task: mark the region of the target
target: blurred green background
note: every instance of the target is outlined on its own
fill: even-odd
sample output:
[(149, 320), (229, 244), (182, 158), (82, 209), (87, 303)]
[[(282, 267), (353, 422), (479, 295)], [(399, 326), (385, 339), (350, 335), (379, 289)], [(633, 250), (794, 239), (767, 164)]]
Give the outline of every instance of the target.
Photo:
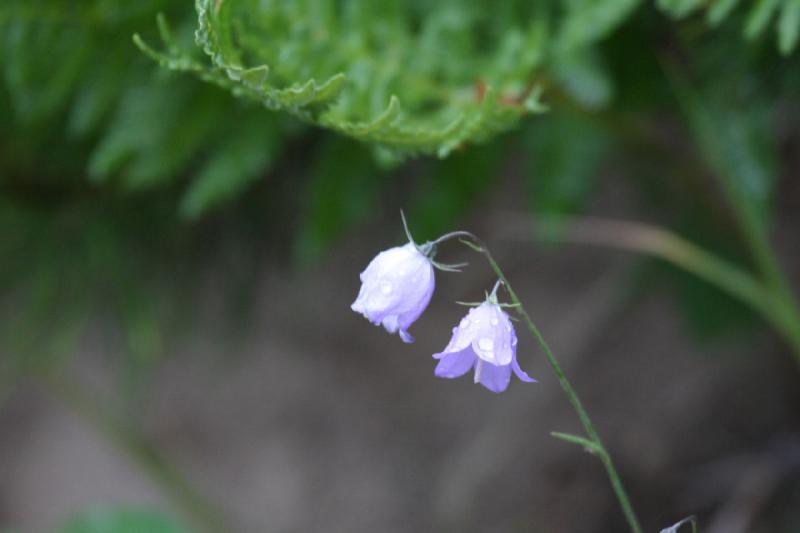
[[(711, 531), (798, 531), (800, 499), (800, 316), (794, 295), (800, 275), (798, 123), (800, 2), (796, 0), (718, 1), (555, 0), (539, 2), (440, 1), (238, 1), (6, 0), (0, 8), (0, 468), (0, 527), (15, 531), (368, 531), (619, 531), (622, 521), (596, 464), (546, 443), (548, 432), (574, 422), (555, 389), (515, 390), (506, 401), (432, 379), (429, 360), (460, 311), (445, 302), (475, 299), (491, 281), (488, 270), (442, 281), (412, 355), (348, 311), (360, 271), (375, 253), (402, 240), (399, 210), (404, 207), (418, 242), (458, 228), (479, 231), (500, 256), (557, 351), (564, 354), (628, 481), (646, 527), (654, 531), (694, 512)], [(550, 377), (529, 340), (526, 344), (541, 381)], [(508, 413), (517, 413), (533, 426), (517, 429)], [(560, 405), (544, 414), (529, 404)], [(456, 460), (450, 441), (465, 442)]]

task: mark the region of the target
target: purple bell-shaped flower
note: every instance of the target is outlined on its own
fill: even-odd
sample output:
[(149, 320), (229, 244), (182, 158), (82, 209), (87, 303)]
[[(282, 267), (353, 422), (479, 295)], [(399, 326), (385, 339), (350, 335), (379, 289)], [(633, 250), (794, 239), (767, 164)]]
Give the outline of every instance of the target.
[(527, 382), (537, 381), (521, 370), (516, 357), (517, 339), (513, 325), (508, 315), (491, 296), (487, 301), (470, 310), (453, 332), (452, 338), (444, 351), (434, 354), (434, 358), (439, 360), (435, 370), (435, 376), (443, 378), (458, 378), (474, 368), (474, 382), (480, 384), (495, 393), (503, 392), (509, 386), (512, 370), (520, 380)]
[(350, 308), (361, 314), (375, 325), (382, 325), (390, 333), (398, 332), (404, 342), (410, 343), (414, 340), (407, 330), (419, 317), (426, 308), (431, 298), (435, 284), (433, 263), (412, 241), (408, 244), (383, 251), (374, 258), (360, 275), (362, 285), (357, 298)]

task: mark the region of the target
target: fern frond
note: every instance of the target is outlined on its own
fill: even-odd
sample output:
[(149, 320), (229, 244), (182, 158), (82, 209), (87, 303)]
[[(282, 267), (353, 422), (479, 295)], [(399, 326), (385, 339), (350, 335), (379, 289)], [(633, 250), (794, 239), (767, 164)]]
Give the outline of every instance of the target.
[(137, 37), (135, 42), (151, 57), (168, 69), (189, 72), (272, 109), (286, 112), (302, 120), (373, 145), (396, 158), (422, 153), (445, 156), (464, 144), (481, 142), (515, 125), (523, 116), (543, 111), (533, 84), (543, 55), (545, 19), (501, 9), (502, 20), (488, 20), (466, 1), (453, 0), (428, 6), (411, 2), (381, 7), (380, 17), (369, 0), (352, 0), (343, 4), (330, 0), (276, 1), (272, 2), (197, 0), (198, 27), (195, 40), (210, 59), (210, 65), (200, 65), (165, 40), (166, 53), (154, 50)]
[(590, 44), (606, 36), (627, 18), (640, 4), (641, 0), (570, 0), (565, 3), (565, 12), (559, 35), (559, 45), (562, 50), (567, 51)]
[[(743, 9), (745, 15), (743, 33), (748, 40), (759, 38), (772, 23), (775, 27), (778, 48), (782, 54), (789, 55), (796, 49), (800, 32), (800, 0), (755, 0)], [(676, 18), (683, 18), (695, 12), (705, 9), (708, 23), (712, 26), (717, 26), (729, 17), (740, 3), (739, 0), (719, 0), (712, 2), (705, 0), (658, 0), (658, 6), (670, 15)]]

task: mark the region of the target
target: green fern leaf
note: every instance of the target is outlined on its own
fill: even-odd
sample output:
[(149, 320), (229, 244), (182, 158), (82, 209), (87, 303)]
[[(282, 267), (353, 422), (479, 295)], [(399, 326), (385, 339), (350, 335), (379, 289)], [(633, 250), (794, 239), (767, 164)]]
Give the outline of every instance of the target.
[[(778, 49), (784, 55), (788, 55), (795, 50), (800, 34), (800, 0), (756, 0), (749, 4), (744, 24), (743, 34), (749, 40), (754, 40), (758, 38), (765, 32), (776, 17), (775, 27), (777, 34)], [(710, 26), (717, 26), (729, 17), (740, 4), (739, 0), (717, 0), (710, 2), (703, 0), (658, 0), (657, 6), (674, 18), (682, 18), (702, 9), (707, 9), (706, 18)]]
[(640, 0), (570, 0), (566, 3), (566, 13), (559, 37), (559, 44), (562, 50), (569, 51), (592, 43), (606, 36), (629, 16), (640, 4)]
[(779, 49), (784, 54), (789, 54), (795, 47), (797, 43), (800, 30), (800, 0), (786, 0), (782, 7), (778, 24)]
[[(135, 42), (145, 53), (168, 69), (189, 72), (231, 91), (235, 95), (256, 101), (270, 109), (286, 112), (302, 120), (373, 145), (395, 159), (419, 153), (436, 154), (443, 157), (465, 144), (482, 142), (514, 126), (523, 116), (544, 111), (532, 82), (543, 57), (544, 19), (531, 15), (521, 19), (514, 10), (500, 9), (501, 21), (477, 16), (478, 11), (463, 0), (453, 0), (430, 6), (400, 3), (381, 7), (380, 17), (368, 0), (352, 0), (341, 4), (330, 0), (273, 1), (269, 2), (197, 0), (198, 26), (195, 40), (210, 59), (210, 65), (202, 65), (176, 49), (166, 31), (162, 31), (166, 51), (159, 53), (135, 36)], [(456, 69), (455, 56), (465, 61)], [(486, 42), (498, 43), (487, 49)]]
[[(214, 150), (213, 155), (199, 171), (190, 184), (181, 201), (180, 214), (187, 219), (195, 220), (209, 210), (233, 199), (267, 170), (280, 151), (281, 140), (275, 127), (273, 117), (263, 115), (244, 122), (228, 134)], [(265, 132), (272, 133), (265, 136)]]
[(705, 6), (706, 2), (705, 0), (658, 0), (657, 4), (659, 8), (665, 11), (675, 18), (683, 18), (700, 9)]
[(745, 35), (748, 39), (754, 39), (764, 32), (779, 6), (780, 0), (759, 0), (753, 6), (750, 11), (746, 22), (744, 31)]
[(712, 3), (708, 10), (707, 19), (710, 25), (715, 26), (722, 22), (729, 15), (739, 2), (739, 0), (719, 0)]

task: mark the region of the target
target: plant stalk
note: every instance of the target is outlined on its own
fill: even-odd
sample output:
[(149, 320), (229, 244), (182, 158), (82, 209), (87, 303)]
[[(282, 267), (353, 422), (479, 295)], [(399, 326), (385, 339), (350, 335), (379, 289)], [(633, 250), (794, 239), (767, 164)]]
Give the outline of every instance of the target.
[(599, 457), (606, 471), (617, 499), (632, 533), (642, 533), (642, 529), (633, 507), (610, 455), (602, 442), (576, 392), (561, 367), (545, 339), (527, 312), (508, 280), (490, 252), (480, 239), (470, 233), (469, 237), (475, 244), (465, 241), (461, 241), (485, 256), (491, 268), (505, 287), (517, 311), (528, 329), (543, 350), (548, 361), (568, 399), (576, 413), (592, 445), (587, 449)]

